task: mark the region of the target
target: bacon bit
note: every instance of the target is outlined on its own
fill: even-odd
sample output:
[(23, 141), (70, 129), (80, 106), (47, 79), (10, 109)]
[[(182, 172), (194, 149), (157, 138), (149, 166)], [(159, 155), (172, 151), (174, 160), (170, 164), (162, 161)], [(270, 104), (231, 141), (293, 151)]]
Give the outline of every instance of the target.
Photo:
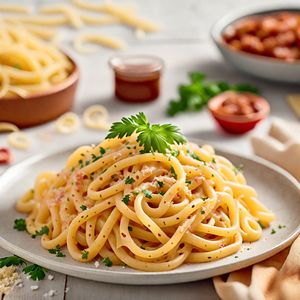
[(226, 247), (226, 244), (222, 243), (221, 245), (220, 243), (220, 248), (222, 248)]
[(10, 148), (2, 147), (0, 149), (0, 164), (9, 164), (11, 161), (11, 153), (9, 149)]

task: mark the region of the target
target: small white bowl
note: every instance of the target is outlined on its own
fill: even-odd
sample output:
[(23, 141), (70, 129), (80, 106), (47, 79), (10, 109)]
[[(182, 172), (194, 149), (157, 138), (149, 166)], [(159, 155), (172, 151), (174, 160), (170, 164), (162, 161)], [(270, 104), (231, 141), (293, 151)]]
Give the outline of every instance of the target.
[(235, 50), (224, 42), (222, 36), (223, 31), (230, 25), (241, 19), (254, 15), (263, 15), (283, 11), (287, 11), (300, 12), (300, 4), (286, 4), (278, 3), (280, 4), (264, 5), (256, 5), (255, 7), (238, 9), (226, 15), (214, 24), (211, 31), (211, 36), (226, 61), (239, 70), (246, 73), (265, 79), (283, 82), (296, 83), (300, 83), (300, 60), (291, 62), (269, 57), (253, 54), (238, 50)]

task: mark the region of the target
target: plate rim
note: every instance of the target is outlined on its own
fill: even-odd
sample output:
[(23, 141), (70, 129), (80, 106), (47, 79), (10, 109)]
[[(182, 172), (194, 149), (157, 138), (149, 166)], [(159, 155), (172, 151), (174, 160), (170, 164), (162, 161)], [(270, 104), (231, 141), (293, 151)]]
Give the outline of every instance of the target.
[[(48, 269), (64, 274), (86, 279), (102, 282), (133, 285), (150, 285), (155, 284), (162, 285), (166, 284), (190, 282), (212, 277), (241, 269), (264, 260), (276, 254), (291, 244), (300, 233), (300, 223), (294, 230), (279, 243), (269, 250), (254, 257), (250, 257), (236, 263), (221, 266), (217, 266), (208, 271), (215, 274), (211, 276), (196, 276), (200, 272), (205, 273), (205, 270), (190, 270), (178, 273), (170, 271), (158, 272), (149, 272), (137, 271), (130, 273), (120, 273), (120, 271), (109, 269), (109, 270), (93, 268), (88, 269), (80, 266), (65, 264), (61, 265), (61, 262), (48, 258), (37, 256), (25, 249), (15, 245), (9, 241), (0, 236), (0, 246), (4, 249), (27, 260), (38, 264)], [(298, 191), (300, 196), (300, 183), (289, 173), (280, 167), (262, 158), (255, 156), (247, 155), (228, 150), (218, 146), (213, 145), (216, 152), (226, 156), (227, 154), (235, 156), (239, 159), (245, 159), (254, 163), (260, 164), (278, 173), (291, 183)], [(68, 152), (70, 153), (80, 146), (76, 145), (53, 151), (47, 151), (42, 154), (35, 155), (20, 162), (4, 171), (0, 177), (0, 182), (16, 170), (38, 162), (48, 157), (62, 154)], [(193, 138), (189, 141), (199, 144), (214, 144), (202, 140)], [(140, 277), (142, 281), (135, 281), (131, 279), (136, 276)], [(162, 281), (158, 275), (169, 275)], [(115, 276), (121, 277), (117, 280)], [(85, 274), (80, 274), (81, 271)]]

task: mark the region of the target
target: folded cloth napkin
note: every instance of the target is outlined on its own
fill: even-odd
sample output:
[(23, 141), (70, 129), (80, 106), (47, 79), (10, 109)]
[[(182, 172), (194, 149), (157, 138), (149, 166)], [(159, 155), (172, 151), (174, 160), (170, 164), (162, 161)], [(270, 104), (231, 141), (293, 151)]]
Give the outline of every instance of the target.
[[(226, 279), (223, 277), (215, 277), (213, 280), (216, 290), (221, 299), (226, 300), (300, 300), (300, 235), (294, 242), (291, 247), (284, 250), (272, 257), (262, 262), (246, 268), (230, 273)], [(253, 137), (251, 141), (255, 154), (273, 162), (285, 169), (300, 181), (300, 126), (296, 124), (291, 124), (279, 119), (275, 119), (272, 124), (269, 133), (267, 137)]]

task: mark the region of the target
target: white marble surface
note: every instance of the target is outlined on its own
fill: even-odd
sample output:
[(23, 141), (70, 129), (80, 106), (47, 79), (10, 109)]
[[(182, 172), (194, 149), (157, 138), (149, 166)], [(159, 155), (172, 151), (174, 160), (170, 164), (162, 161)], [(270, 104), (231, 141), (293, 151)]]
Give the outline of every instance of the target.
[[(74, 111), (79, 114), (83, 113), (84, 108), (92, 104), (104, 104), (111, 114), (111, 121), (117, 120), (122, 116), (131, 114), (143, 110), (149, 117), (152, 122), (172, 122), (180, 126), (185, 134), (195, 138), (199, 138), (209, 142), (237, 152), (250, 154), (249, 138), (251, 134), (264, 134), (272, 117), (279, 117), (290, 120), (297, 120), (286, 103), (286, 94), (299, 92), (300, 87), (269, 82), (260, 80), (240, 74), (225, 63), (220, 56), (209, 37), (209, 30), (214, 21), (226, 13), (237, 7), (262, 3), (271, 3), (271, 0), (254, 0), (250, 3), (246, 0), (154, 0), (117, 1), (118, 2), (133, 3), (141, 14), (163, 25), (164, 30), (159, 33), (147, 35), (145, 40), (141, 41), (136, 39), (134, 33), (131, 29), (122, 27), (116, 25), (107, 27), (93, 27), (92, 30), (121, 37), (127, 42), (128, 48), (123, 53), (137, 53), (158, 55), (164, 59), (166, 64), (162, 80), (162, 91), (160, 99), (152, 103), (140, 105), (130, 105), (120, 102), (113, 97), (113, 80), (112, 73), (107, 64), (108, 58), (117, 52), (100, 48), (98, 53), (86, 56), (80, 55), (73, 51), (71, 41), (76, 32), (70, 28), (63, 28), (61, 32), (64, 39), (63, 48), (74, 57), (79, 64), (81, 73), (81, 79), (74, 107)], [(206, 73), (210, 79), (221, 79), (233, 82), (249, 82), (258, 86), (271, 105), (271, 117), (258, 126), (254, 131), (247, 135), (239, 136), (228, 135), (219, 130), (206, 110), (195, 113), (184, 113), (175, 118), (166, 118), (165, 111), (169, 99), (176, 96), (177, 85), (187, 80), (188, 71), (201, 71)], [(217, 299), (210, 280), (194, 283), (174, 286), (154, 287), (139, 287), (102, 284), (55, 274), (55, 280), (59, 281), (59, 293), (52, 299), (84, 299), (88, 290), (89, 299), (107, 299), (108, 295), (112, 299), (132, 299), (141, 296), (145, 299)], [(26, 130), (33, 143), (31, 149), (27, 151), (13, 150), (14, 163), (36, 154), (56, 150), (89, 142), (96, 143), (103, 138), (104, 133), (89, 130), (82, 128), (77, 132), (71, 135), (60, 135), (55, 133), (53, 123), (47, 124)], [(44, 292), (51, 288), (45, 282), (37, 292), (29, 293), (25, 288), (21, 291), (15, 291), (4, 299), (41, 299)], [(60, 1), (43, 0), (38, 1), (15, 1), (29, 4), (36, 8), (41, 5)], [(0, 146), (7, 146), (6, 137), (3, 133), (0, 137)], [(64, 296), (64, 286), (70, 286), (70, 291)], [(40, 138), (46, 134), (50, 137), (49, 142)], [(0, 256), (4, 255), (4, 251), (0, 249)], [(0, 167), (0, 172), (4, 171), (5, 167)], [(296, 0), (289, 2), (300, 3)]]

